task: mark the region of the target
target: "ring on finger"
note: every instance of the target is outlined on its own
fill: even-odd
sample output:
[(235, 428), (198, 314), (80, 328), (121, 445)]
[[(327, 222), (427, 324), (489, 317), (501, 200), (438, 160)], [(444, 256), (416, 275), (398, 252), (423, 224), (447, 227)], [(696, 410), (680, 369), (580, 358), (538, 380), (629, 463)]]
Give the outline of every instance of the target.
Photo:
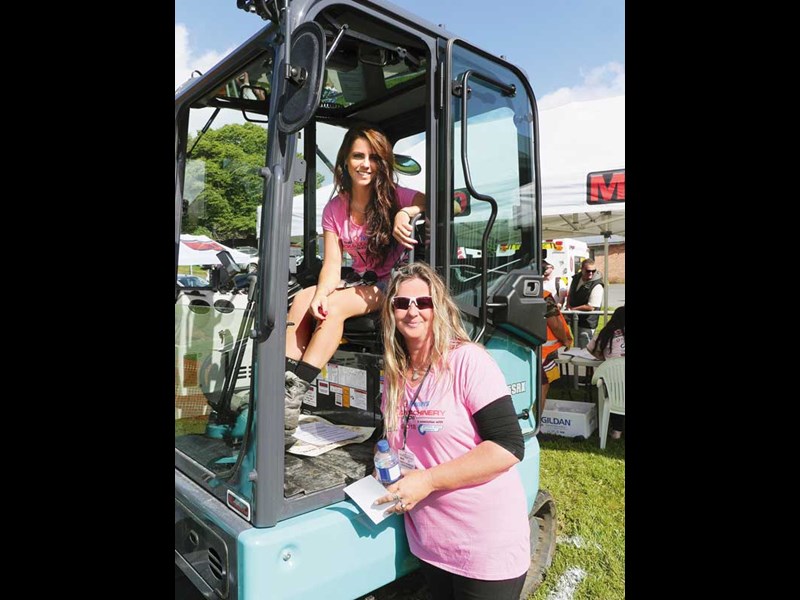
[(404, 511), (406, 510), (406, 506), (405, 504), (401, 502), (399, 506), (400, 506), (400, 509)]
[(394, 501), (396, 502), (400, 502), (401, 500), (401, 499), (398, 493), (394, 493), (393, 496)]

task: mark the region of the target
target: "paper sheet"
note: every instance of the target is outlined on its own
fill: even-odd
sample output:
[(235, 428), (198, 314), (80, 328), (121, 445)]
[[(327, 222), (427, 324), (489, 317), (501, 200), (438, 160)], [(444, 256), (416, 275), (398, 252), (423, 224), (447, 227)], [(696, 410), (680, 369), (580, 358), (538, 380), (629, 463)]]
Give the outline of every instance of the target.
[(393, 513), (384, 514), (386, 510), (395, 504), (395, 502), (390, 502), (379, 505), (374, 504), (375, 500), (387, 494), (386, 488), (375, 478), (369, 475), (344, 488), (344, 491), (376, 525)]
[(560, 355), (564, 355), (576, 357), (589, 360), (597, 361), (598, 359), (594, 356), (587, 350), (584, 348), (580, 348), (574, 347), (567, 350), (561, 350), (559, 353)]
[[(354, 432), (357, 437), (350, 438), (320, 446), (299, 440), (286, 451), (294, 455), (314, 457), (334, 449), (352, 443), (362, 443), (371, 437), (375, 429), (374, 427), (343, 425), (337, 425), (336, 427)], [(321, 423), (332, 425), (330, 422), (318, 416), (301, 414), (299, 420), (300, 424), (313, 423)]]
[(357, 437), (358, 433), (332, 424), (320, 422), (299, 423), (299, 424), (293, 436), (301, 441), (319, 446), (321, 446), (351, 438)]

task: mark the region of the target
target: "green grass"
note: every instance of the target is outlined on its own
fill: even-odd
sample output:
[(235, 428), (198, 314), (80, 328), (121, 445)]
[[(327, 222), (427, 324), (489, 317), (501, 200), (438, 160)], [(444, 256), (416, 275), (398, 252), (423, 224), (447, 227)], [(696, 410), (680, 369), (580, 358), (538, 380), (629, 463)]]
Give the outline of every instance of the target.
[[(608, 438), (606, 450), (600, 450), (598, 434), (596, 430), (587, 441), (548, 435), (540, 438), (541, 452), (540, 486), (551, 493), (556, 503), (558, 524), (556, 553), (544, 581), (530, 600), (543, 600), (568, 597), (563, 588), (568, 578), (564, 575), (582, 570), (585, 574), (577, 583), (573, 583), (573, 600), (616, 600), (625, 598), (625, 441)], [(548, 397), (568, 400), (565, 386), (567, 379), (563, 378), (553, 383)], [(583, 391), (572, 391), (573, 400), (583, 400)]]
[(206, 429), (206, 425), (208, 421), (208, 416), (197, 416), (199, 417), (194, 417), (178, 419), (175, 422), (175, 436), (178, 437), (191, 434), (203, 434)]
[(197, 275), (204, 278), (208, 276), (208, 271), (197, 265), (193, 266), (179, 265), (178, 268), (178, 274), (192, 274)]

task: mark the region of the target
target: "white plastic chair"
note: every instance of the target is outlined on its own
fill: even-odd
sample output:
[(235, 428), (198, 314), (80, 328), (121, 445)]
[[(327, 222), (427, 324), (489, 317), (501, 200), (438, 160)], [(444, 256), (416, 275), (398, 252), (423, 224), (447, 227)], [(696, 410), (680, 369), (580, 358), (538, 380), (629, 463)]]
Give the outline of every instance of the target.
[(592, 381), (598, 388), (598, 403), (600, 448), (605, 450), (610, 417), (610, 413), (625, 415), (625, 357), (606, 360), (595, 369)]

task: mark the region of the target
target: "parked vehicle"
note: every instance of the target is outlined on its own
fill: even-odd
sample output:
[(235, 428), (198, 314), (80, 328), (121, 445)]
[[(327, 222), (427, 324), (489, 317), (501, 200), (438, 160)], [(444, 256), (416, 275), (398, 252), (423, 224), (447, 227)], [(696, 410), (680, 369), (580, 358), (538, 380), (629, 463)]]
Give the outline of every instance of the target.
[(236, 250), (256, 259), (258, 255), (258, 249), (252, 246), (238, 246), (240, 247), (235, 247), (235, 251)]
[[(491, 353), (504, 372), (524, 436), (526, 457), (516, 466), (525, 485), (531, 528), (532, 562), (522, 597), (535, 590), (555, 551), (555, 502), (539, 485), (540, 360), (546, 334), (540, 272), (541, 237), (537, 222), (541, 204), (536, 100), (524, 72), (504, 59), (481, 50), (446, 30), (381, 0), (285, 0), (281, 3), (239, 0), (236, 5), (263, 18), (267, 25), (215, 65), (176, 90), (176, 214), (200, 215), (192, 203), (225, 196), (219, 185), (243, 151), (232, 138), (228, 156), (205, 168), (196, 168), (204, 132), (233, 123), (267, 128), (266, 147), (258, 150), (263, 187), (256, 195), (261, 206), (258, 228), (262, 259), (240, 294), (222, 284), (242, 269), (226, 263), (212, 290), (176, 289), (175, 565), (207, 599), (358, 599), (417, 570), (419, 562), (409, 551), (402, 516), (395, 515), (374, 526), (345, 495), (343, 487), (373, 472), (373, 448), (383, 429), (380, 408), (382, 348), (376, 313), (348, 320), (341, 345), (303, 401), (303, 413), (339, 424), (375, 428), (371, 437), (312, 457), (284, 451), (284, 375), (287, 310), (298, 287), (315, 284), (320, 261), (289, 261), (294, 183), (303, 182), (302, 256), (318, 257), (319, 209), (326, 200), (317, 189), (318, 155), (334, 156), (349, 125), (367, 122), (381, 129), (394, 144), (423, 143), (426, 165), (401, 174), (401, 184), (425, 192), (428, 204), (415, 232), (419, 243), (407, 260), (424, 260), (440, 271), (461, 311), (466, 330)], [(240, 98), (234, 81), (244, 70), (268, 92), (266, 100)], [(484, 167), (488, 155), (502, 156), (503, 172)], [(476, 143), (481, 135), (491, 131), (492, 144)]]
[(184, 287), (208, 287), (210, 283), (206, 279), (196, 275), (191, 275), (179, 274), (177, 277), (178, 284)]

